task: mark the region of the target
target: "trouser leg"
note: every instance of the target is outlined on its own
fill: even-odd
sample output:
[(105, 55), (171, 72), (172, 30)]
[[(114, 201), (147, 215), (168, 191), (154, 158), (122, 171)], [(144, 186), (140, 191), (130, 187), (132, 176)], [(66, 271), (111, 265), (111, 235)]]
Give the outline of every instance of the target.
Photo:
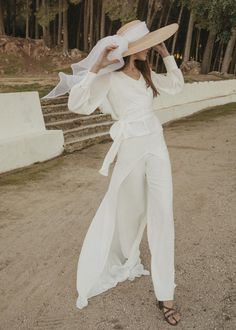
[(174, 231), (173, 208), (173, 200), (172, 181), (171, 166), (168, 153), (164, 153), (161, 157), (151, 154), (147, 157), (146, 162), (147, 194), (147, 233), (149, 246), (151, 254), (151, 273), (155, 294), (158, 300), (174, 300), (174, 289), (176, 286), (174, 279), (175, 274), (174, 267)]
[(133, 244), (138, 233), (141, 222), (142, 221), (146, 211), (145, 206), (146, 192), (145, 161), (144, 157), (137, 162), (135, 166), (124, 180), (120, 187), (119, 191), (117, 209), (117, 222), (121, 247), (124, 256), (128, 258)]

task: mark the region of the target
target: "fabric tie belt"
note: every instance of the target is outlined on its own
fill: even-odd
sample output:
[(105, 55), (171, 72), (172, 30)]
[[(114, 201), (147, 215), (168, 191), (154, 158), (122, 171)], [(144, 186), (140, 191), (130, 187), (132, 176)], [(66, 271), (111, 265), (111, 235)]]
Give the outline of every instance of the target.
[[(114, 123), (110, 128), (109, 133), (111, 137), (113, 140), (113, 142), (104, 159), (102, 166), (99, 171), (100, 175), (108, 176), (110, 164), (114, 161), (115, 157), (118, 152), (121, 143), (123, 139), (134, 136), (141, 135), (149, 134), (150, 132), (146, 124), (145, 119), (152, 118), (157, 121), (157, 118), (153, 110), (147, 112), (147, 109), (142, 116), (137, 118), (130, 118), (127, 116), (121, 118)], [(141, 134), (134, 134), (132, 128), (132, 123), (136, 123), (138, 122), (143, 122), (144, 124), (144, 130), (142, 130)], [(136, 115), (139, 115), (139, 111), (137, 109), (136, 111)]]

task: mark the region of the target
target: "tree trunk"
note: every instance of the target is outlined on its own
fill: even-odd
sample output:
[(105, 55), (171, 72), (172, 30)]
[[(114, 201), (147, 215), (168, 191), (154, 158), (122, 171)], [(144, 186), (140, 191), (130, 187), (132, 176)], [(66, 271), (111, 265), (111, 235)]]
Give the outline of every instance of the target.
[(29, 0), (26, 0), (26, 18), (25, 33), (25, 38), (29, 38)]
[(224, 49), (224, 42), (222, 42), (222, 45), (220, 49), (220, 53), (218, 65), (218, 70), (220, 73), (222, 64), (223, 59)]
[(149, 0), (148, 3), (148, 7), (147, 18), (146, 20), (148, 28), (151, 29), (152, 24), (153, 20), (153, 16), (154, 10), (155, 0)]
[(4, 13), (2, 1), (0, 1), (0, 35), (5, 35), (4, 19)]
[(199, 48), (200, 40), (201, 32), (201, 28), (197, 28), (197, 31), (196, 44), (195, 60), (198, 61), (199, 61)]
[(228, 42), (225, 53), (222, 65), (221, 72), (227, 73), (229, 69), (230, 61), (231, 63), (233, 51), (236, 40), (236, 28), (235, 26), (232, 30), (232, 33), (229, 41)]
[(80, 49), (81, 45), (80, 46), (81, 34), (81, 28), (82, 24), (81, 23), (83, 19), (83, 7), (84, 6), (80, 5), (79, 12), (79, 17), (77, 29), (77, 35), (76, 48), (79, 49)]
[(57, 43), (57, 25), (56, 16), (53, 22), (53, 45), (54, 47)]
[(234, 70), (236, 63), (236, 42), (235, 45), (233, 52), (232, 59), (230, 66), (229, 74), (230, 73), (235, 74), (234, 71)]
[[(50, 47), (51, 39), (50, 41), (49, 26), (46, 24), (45, 23), (42, 27), (43, 31), (43, 35), (44, 45), (48, 47)], [(42, 0), (42, 4), (40, 4), (44, 7), (44, 11), (46, 18), (48, 15), (48, 9), (49, 11), (48, 5), (48, 1), (46, 0)]]
[(89, 51), (91, 50), (94, 44), (94, 27), (93, 29), (94, 23), (93, 25), (94, 21), (93, 16), (94, 9), (93, 4), (93, 0), (89, 0)]
[(88, 13), (89, 15), (88, 8), (88, 1), (90, 0), (85, 0), (84, 3), (84, 20), (83, 18), (84, 26), (84, 30), (83, 28), (84, 32), (83, 31), (84, 38), (84, 51), (87, 52), (88, 50)]
[(192, 38), (194, 23), (194, 19), (193, 10), (191, 10), (189, 19), (187, 35), (186, 38), (185, 47), (183, 59), (184, 62), (189, 61), (190, 55), (191, 46)]
[[(39, 39), (39, 29), (38, 20), (36, 16), (35, 17), (35, 39)], [(36, 12), (38, 12), (39, 6), (39, 0), (36, 0)]]
[(102, 0), (101, 3), (101, 17), (100, 32), (100, 38), (103, 38), (105, 35), (105, 14), (104, 5), (104, 1)]
[(139, 0), (138, 3), (137, 13), (137, 17), (142, 21), (144, 21), (144, 19), (147, 23), (147, 17), (148, 5), (149, 7), (148, 1), (144, 0)]
[(203, 59), (201, 65), (201, 73), (203, 74), (207, 74), (209, 71), (211, 63), (212, 55), (212, 53), (214, 45), (216, 34), (210, 31), (209, 32), (209, 33), (206, 46), (204, 52)]
[(165, 20), (165, 24), (163, 25), (167, 25), (168, 23), (170, 14), (174, 1), (172, 0), (168, 7), (168, 9)]
[[(168, 7), (168, 9), (165, 20), (164, 26), (168, 25), (170, 15), (171, 11), (174, 1), (172, 0), (171, 1), (171, 2)], [(169, 48), (170, 43), (172, 39), (170, 38), (168, 38), (165, 43), (166, 43), (167, 48)], [(164, 67), (164, 63), (162, 63), (163, 65)]]
[[(145, 20), (149, 29), (151, 29), (156, 16), (158, 11), (162, 10), (163, 7), (162, 2), (164, 1), (160, 0), (148, 0), (147, 2), (147, 19), (143, 18), (143, 20)], [(143, 3), (142, 13), (143, 11), (145, 15), (145, 8), (146, 6)]]
[(62, 0), (58, 0), (58, 30), (57, 41), (57, 45), (60, 46), (61, 44), (62, 28)]
[(220, 58), (221, 50), (223, 46), (223, 40), (220, 40), (219, 44), (218, 45), (217, 51), (215, 57), (212, 69), (213, 71), (217, 70), (217, 63), (218, 59), (220, 62)]
[(63, 0), (63, 55), (67, 56), (68, 54), (68, 11), (67, 0)]
[(98, 1), (96, 4), (95, 8), (94, 9), (94, 17), (96, 17), (95, 23), (94, 36), (94, 45), (100, 38), (100, 29), (101, 15), (101, 11), (102, 3)]
[[(177, 31), (174, 35), (172, 46), (171, 50), (171, 54), (174, 54), (175, 50), (176, 43), (179, 31), (178, 29)], [(180, 25), (183, 11), (184, 6), (182, 3), (178, 17), (177, 23)]]
[(13, 6), (12, 17), (12, 36), (16, 36), (16, 0), (14, 0)]
[[(162, 23), (162, 21), (164, 16), (165, 8), (163, 7), (161, 11), (161, 13), (158, 24), (157, 28), (160, 28)], [(156, 56), (155, 70), (157, 73), (159, 63), (160, 55), (161, 54), (157, 53)]]
[[(1, 0), (0, 2), (5, 2), (5, 9), (6, 13), (5, 24), (5, 34), (7, 35), (11, 35), (11, 31), (12, 15), (12, 5), (10, 1), (5, 1)], [(3, 6), (4, 8), (4, 3)]]
[(153, 66), (154, 60), (154, 56), (156, 51), (152, 48), (151, 47), (150, 56), (149, 62), (151, 65), (152, 68)]
[(108, 35), (111, 35), (112, 33), (113, 21), (110, 20), (110, 22), (108, 30)]

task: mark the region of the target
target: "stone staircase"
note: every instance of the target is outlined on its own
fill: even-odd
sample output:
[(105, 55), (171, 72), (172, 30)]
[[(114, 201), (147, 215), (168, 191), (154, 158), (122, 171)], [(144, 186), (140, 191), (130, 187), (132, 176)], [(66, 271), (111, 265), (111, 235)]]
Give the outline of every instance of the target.
[(90, 115), (77, 114), (69, 111), (67, 105), (68, 96), (63, 96), (50, 100), (41, 100), (41, 104), (45, 123), (46, 129), (58, 129), (63, 130), (65, 142), (64, 147), (66, 153), (77, 151), (95, 144), (100, 143), (107, 141), (111, 141), (111, 138), (109, 134), (109, 130), (111, 126), (114, 122), (111, 116), (107, 114), (103, 114), (98, 108)]

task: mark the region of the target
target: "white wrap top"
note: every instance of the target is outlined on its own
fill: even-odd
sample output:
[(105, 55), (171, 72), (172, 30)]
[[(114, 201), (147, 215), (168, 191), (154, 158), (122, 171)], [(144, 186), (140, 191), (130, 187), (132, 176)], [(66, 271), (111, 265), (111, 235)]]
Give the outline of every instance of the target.
[[(114, 142), (106, 155), (99, 173), (106, 176), (108, 175), (109, 167), (114, 160), (122, 140), (130, 137), (150, 134), (163, 130), (162, 126), (153, 109), (153, 95), (151, 87), (147, 87), (143, 75), (137, 80), (120, 71), (111, 72), (101, 76), (90, 71), (81, 82), (73, 86), (70, 92), (68, 100), (68, 107), (71, 112), (88, 115), (98, 108), (104, 113), (109, 114), (115, 122), (111, 127), (109, 133)], [(184, 85), (184, 79), (181, 71), (177, 65), (173, 55), (169, 55), (163, 58), (167, 73), (165, 74), (159, 74), (151, 70), (151, 77), (154, 84), (159, 92), (163, 91), (169, 94), (175, 94), (181, 91)]]

